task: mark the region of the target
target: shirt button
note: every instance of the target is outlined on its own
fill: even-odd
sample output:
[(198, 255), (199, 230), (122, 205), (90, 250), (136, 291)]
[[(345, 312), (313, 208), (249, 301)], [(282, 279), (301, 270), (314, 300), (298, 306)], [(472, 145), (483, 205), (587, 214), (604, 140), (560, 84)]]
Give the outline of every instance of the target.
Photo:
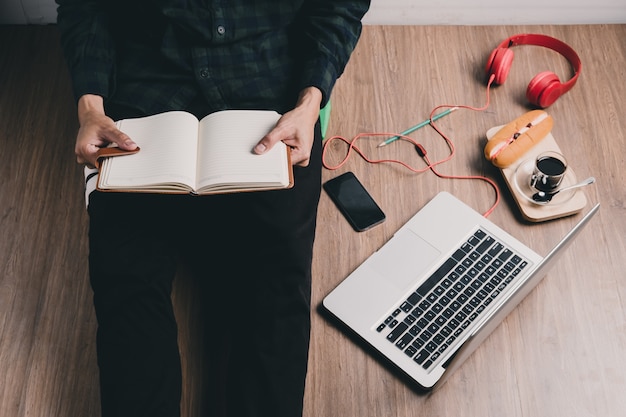
[(200, 71), (200, 76), (203, 78), (208, 78), (210, 74), (208, 69), (206, 68), (202, 68)]
[(224, 35), (226, 31), (225, 27), (222, 25), (218, 25), (220, 26), (217, 26), (216, 30), (219, 36), (220, 35)]

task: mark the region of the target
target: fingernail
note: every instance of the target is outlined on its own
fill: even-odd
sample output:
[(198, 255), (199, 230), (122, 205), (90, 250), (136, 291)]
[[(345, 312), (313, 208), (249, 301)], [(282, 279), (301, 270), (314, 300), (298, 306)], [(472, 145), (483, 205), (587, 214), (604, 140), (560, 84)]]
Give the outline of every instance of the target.
[(266, 146), (262, 143), (258, 143), (254, 149), (255, 152), (259, 154), (264, 152), (266, 150)]

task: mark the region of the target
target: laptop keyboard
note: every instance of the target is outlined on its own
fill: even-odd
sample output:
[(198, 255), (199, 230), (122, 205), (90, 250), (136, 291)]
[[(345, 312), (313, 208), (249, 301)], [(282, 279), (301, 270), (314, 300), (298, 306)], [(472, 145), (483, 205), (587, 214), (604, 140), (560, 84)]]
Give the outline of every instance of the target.
[(377, 327), (377, 331), (385, 336), (387, 340), (401, 350), (415, 362), (427, 370), (439, 363), (447, 349), (456, 346), (479, 316), (520, 273), (528, 265), (527, 261), (483, 230), (479, 229), (411, 295), (401, 302), (397, 309), (391, 314)]

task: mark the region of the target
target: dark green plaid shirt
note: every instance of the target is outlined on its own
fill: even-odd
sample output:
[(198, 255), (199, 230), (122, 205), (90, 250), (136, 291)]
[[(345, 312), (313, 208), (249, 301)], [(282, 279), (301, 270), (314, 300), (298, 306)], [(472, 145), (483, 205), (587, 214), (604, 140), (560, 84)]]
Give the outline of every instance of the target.
[(300, 90), (309, 86), (319, 87), (326, 103), (337, 78), (341, 75), (361, 32), (361, 19), (369, 6), (370, 0), (56, 0), (59, 5), (57, 20), (76, 98), (88, 93), (103, 96), (105, 100), (131, 106), (147, 114), (186, 107), (201, 94), (214, 110), (233, 108), (269, 108), (285, 112), (293, 105)]

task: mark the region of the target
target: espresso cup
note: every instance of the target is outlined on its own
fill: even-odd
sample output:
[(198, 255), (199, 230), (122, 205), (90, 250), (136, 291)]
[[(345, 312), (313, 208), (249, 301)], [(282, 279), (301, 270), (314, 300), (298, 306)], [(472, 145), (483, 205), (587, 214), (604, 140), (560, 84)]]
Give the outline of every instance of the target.
[(550, 151), (539, 154), (536, 158), (532, 174), (530, 180), (530, 186), (538, 191), (549, 192), (557, 190), (566, 174), (567, 166), (567, 162), (563, 155), (557, 152)]

